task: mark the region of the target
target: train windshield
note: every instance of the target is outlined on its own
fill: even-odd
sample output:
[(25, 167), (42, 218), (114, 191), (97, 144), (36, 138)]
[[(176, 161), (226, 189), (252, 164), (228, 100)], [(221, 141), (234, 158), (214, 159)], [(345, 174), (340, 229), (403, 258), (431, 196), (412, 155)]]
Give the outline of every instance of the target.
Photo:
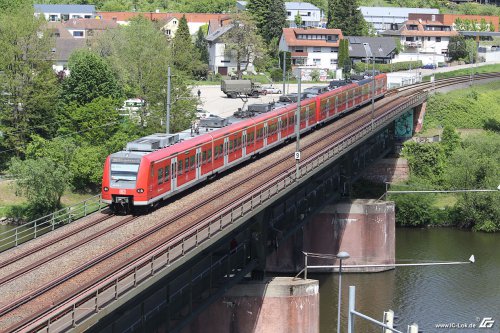
[(111, 179), (117, 181), (123, 180), (124, 181), (136, 181), (137, 179), (137, 175), (139, 167), (139, 164), (125, 163), (117, 163), (115, 162), (111, 164)]

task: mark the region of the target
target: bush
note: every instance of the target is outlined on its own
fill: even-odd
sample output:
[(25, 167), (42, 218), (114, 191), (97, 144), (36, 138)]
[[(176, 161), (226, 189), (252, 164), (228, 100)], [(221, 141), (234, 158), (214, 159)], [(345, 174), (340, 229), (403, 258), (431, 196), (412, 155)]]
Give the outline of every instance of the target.
[[(396, 71), (407, 70), (422, 67), (422, 60), (417, 60), (419, 61), (414, 61), (400, 62), (389, 64), (375, 64), (375, 69), (382, 73), (386, 73)], [(354, 63), (354, 68), (356, 72), (365, 72), (365, 63), (361, 62), (356, 62), (358, 63)], [(372, 69), (372, 64), (367, 66), (369, 73)]]
[(396, 223), (402, 226), (413, 226), (413, 227), (437, 224), (439, 214), (437, 209), (433, 207), (434, 197), (427, 194), (399, 194), (397, 195), (390, 195), (389, 200), (395, 201), (396, 215)]

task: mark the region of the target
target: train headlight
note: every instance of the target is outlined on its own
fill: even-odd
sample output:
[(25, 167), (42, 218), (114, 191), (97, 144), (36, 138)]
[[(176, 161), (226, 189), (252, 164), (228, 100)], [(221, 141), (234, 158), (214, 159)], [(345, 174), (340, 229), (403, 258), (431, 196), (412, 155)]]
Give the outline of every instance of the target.
[(144, 193), (144, 189), (142, 188), (138, 188), (137, 191), (139, 193)]
[(109, 189), (108, 187), (104, 187), (103, 189), (106, 193), (107, 191), (108, 193)]

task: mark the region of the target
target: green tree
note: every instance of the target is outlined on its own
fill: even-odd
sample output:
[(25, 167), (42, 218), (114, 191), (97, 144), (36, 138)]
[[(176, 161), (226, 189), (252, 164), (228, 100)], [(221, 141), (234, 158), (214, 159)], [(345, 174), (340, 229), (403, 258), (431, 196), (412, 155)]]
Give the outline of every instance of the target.
[(295, 17), (294, 16), (294, 21), (295, 25), (297, 28), (301, 28), (302, 26), (302, 17), (298, 11)]
[(462, 35), (456, 35), (458, 36), (454, 36), (450, 37), (450, 41), (448, 45), (448, 53), (450, 57), (452, 60), (456, 60), (463, 59), (467, 57), (467, 49), (464, 36)]
[(397, 223), (402, 226), (424, 226), (436, 223), (435, 222), (435, 214), (433, 206), (434, 198), (433, 196), (426, 194), (404, 194), (400, 195), (390, 195), (389, 200), (395, 201), (396, 217)]
[(73, 103), (69, 104), (63, 111), (60, 116), (61, 120), (66, 120), (59, 130), (60, 135), (72, 136), (78, 139), (79, 142), (86, 143), (96, 146), (102, 145), (107, 140), (115, 133), (118, 128), (120, 117), (117, 110), (120, 105), (119, 101), (111, 98), (99, 97), (84, 105), (80, 105)]
[(459, 135), (455, 130), (453, 127), (448, 125), (444, 127), (442, 135), (441, 145), (443, 146), (443, 150), (446, 156), (449, 157), (457, 147), (459, 147), (461, 140)]
[(198, 51), (200, 56), (200, 60), (205, 64), (209, 65), (209, 59), (208, 44), (205, 38), (206, 34), (202, 26), (198, 30), (195, 43), (195, 46)]
[(268, 43), (275, 38), (279, 39), (281, 37), (283, 28), (287, 27), (287, 14), (283, 0), (250, 0), (247, 4), (247, 11), (251, 16), (257, 28), (257, 31), (264, 40)]
[(368, 34), (368, 26), (359, 8), (359, 4), (358, 0), (328, 0), (327, 28), (332, 28), (341, 29), (344, 36), (360, 36)]
[(51, 63), (46, 60), (51, 58), (51, 46), (53, 42), (46, 30), (44, 19), (35, 18), (32, 5), (28, 6), (20, 6), (5, 12), (0, 11), (0, 63), (0, 88), (2, 92), (0, 96), (0, 130), (3, 134), (4, 139), (1, 143), (3, 150), (11, 151), (18, 155), (22, 155), (23, 149), (29, 138), (34, 133), (47, 137), (54, 133), (54, 120), (58, 107), (59, 88), (57, 78), (52, 70)]
[(68, 63), (68, 67), (70, 71), (70, 75), (63, 80), (63, 96), (67, 104), (74, 102), (78, 105), (83, 105), (91, 102), (95, 99), (101, 97), (120, 98), (122, 93), (114, 73), (111, 67), (104, 58), (89, 50), (76, 50), (70, 57)]
[(245, 13), (234, 14), (232, 24), (233, 26), (222, 38), (225, 44), (225, 51), (235, 59), (237, 66), (236, 74), (239, 79), (241, 79), (243, 71), (247, 70), (248, 66), (251, 62), (263, 57), (265, 53), (265, 48), (263, 40), (257, 32), (257, 27)]
[(187, 23), (185, 15), (183, 15), (179, 22), (179, 26), (174, 37), (172, 51), (173, 49), (173, 63), (175, 67), (179, 70), (184, 72), (188, 74), (192, 73), (194, 65), (198, 60), (198, 54), (194, 51), (194, 47)]
[(108, 153), (104, 147), (92, 145), (84, 145), (78, 148), (77, 148), (69, 167), (71, 176), (71, 184), (74, 190), (81, 192), (89, 191), (94, 192), (98, 190), (102, 181), (103, 165)]
[(445, 168), (445, 161), (443, 151), (441, 146), (436, 144), (421, 144), (411, 141), (409, 141), (404, 144), (402, 155), (407, 159), (412, 175), (430, 180), (432, 184), (437, 184), (441, 181), (443, 172)]
[(351, 69), (351, 61), (349, 55), (349, 41), (346, 39), (342, 39), (339, 43), (338, 64), (338, 68), (344, 69), (343, 70), (344, 76), (348, 75)]
[[(166, 38), (155, 26), (152, 22), (141, 16), (133, 19), (128, 26), (123, 27), (109, 31), (99, 37), (94, 46), (98, 53), (106, 56), (117, 70), (119, 74), (119, 79), (125, 88), (127, 97), (138, 97), (144, 99), (147, 104), (140, 114), (140, 125), (156, 131), (163, 130), (166, 108), (167, 82), (167, 67), (173, 64), (171, 57), (172, 51)], [(172, 130), (176, 128), (185, 129), (189, 126), (190, 120), (186, 125), (184, 116), (194, 115), (197, 101), (187, 88), (185, 76), (174, 68), (172, 72), (172, 93), (171, 126)], [(182, 119), (181, 123), (175, 122)]]
[(15, 190), (17, 195), (22, 195), (26, 197), (28, 202), (28, 218), (45, 215), (61, 208), (61, 198), (68, 185), (70, 177), (67, 166), (55, 162), (48, 158), (27, 159), (23, 161), (18, 158), (13, 158), (9, 168), (9, 173), (14, 177)]
[[(446, 177), (447, 183), (451, 188), (460, 189), (495, 189), (498, 185), (498, 176), (500, 173), (500, 135), (496, 133), (490, 133), (486, 135), (474, 136), (468, 138), (463, 141), (462, 146), (455, 150), (449, 159), (446, 171)], [(500, 230), (500, 199), (498, 193), (467, 193), (461, 194), (455, 208), (454, 220), (461, 227), (491, 232)]]

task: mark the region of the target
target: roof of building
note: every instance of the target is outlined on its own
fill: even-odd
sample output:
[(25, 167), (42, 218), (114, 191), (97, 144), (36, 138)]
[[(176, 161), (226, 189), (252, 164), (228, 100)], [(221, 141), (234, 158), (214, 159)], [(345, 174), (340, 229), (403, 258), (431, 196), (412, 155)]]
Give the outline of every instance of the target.
[(435, 14), (439, 14), (439, 10), (431, 8), (417, 8), (395, 7), (372, 7), (360, 6), (359, 8), (364, 16), (384, 16), (388, 17), (391, 16), (402, 16), (407, 17), (411, 13), (422, 13)]
[[(314, 5), (310, 3), (306, 2), (285, 2), (285, 6), (286, 10), (315, 10), (319, 11), (320, 9)], [(241, 9), (245, 9), (248, 2), (249, 1), (237, 1), (237, 7)]]
[(85, 39), (81, 38), (57, 38), (55, 42), (55, 47), (53, 50), (53, 55), (52, 59), (56, 61), (67, 61), (72, 53), (76, 50), (85, 48), (87, 45)]
[(227, 16), (227, 14), (218, 14), (196, 13), (166, 13), (144, 12), (97, 12), (97, 15), (104, 19), (108, 19), (118, 21), (128, 21), (137, 16), (141, 15), (148, 19), (156, 21), (164, 21), (170, 18), (174, 17), (178, 19), (182, 18), (184, 14), (188, 23), (208, 23), (212, 19), (220, 20)]
[[(307, 29), (287, 28), (283, 28), (283, 34), (285, 41), (288, 46), (301, 46), (334, 47), (338, 47), (339, 43), (339, 40), (343, 38), (342, 31), (339, 29)], [(338, 36), (337, 42), (328, 41), (320, 39), (298, 39), (296, 35), (334, 35)]]
[[(386, 36), (410, 36), (439, 37), (443, 37), (459, 35), (457, 31), (453, 29), (451, 25), (446, 25), (440, 22), (436, 21), (409, 20), (408, 20), (397, 30), (388, 30), (381, 32), (381, 35)], [(437, 30), (425, 30), (423, 26), (438, 26), (449, 27), (449, 30), (445, 31)], [(411, 30), (407, 27), (412, 25), (418, 28), (415, 30)]]
[(228, 24), (223, 26), (218, 28), (218, 29), (207, 35), (205, 39), (210, 42), (214, 42), (215, 41), (222, 36), (228, 31), (232, 29), (233, 28), (233, 24)]
[(320, 9), (312, 4), (305, 2), (285, 2), (285, 8), (288, 10), (315, 10), (319, 11)]
[(396, 47), (395, 39), (392, 37), (371, 37), (349, 36), (344, 37), (349, 40), (349, 56), (355, 58), (366, 58), (366, 53), (363, 44), (368, 43), (372, 52), (376, 58), (385, 58), (390, 57), (391, 53), (395, 51)]
[(62, 14), (81, 13), (95, 13), (95, 5), (77, 5), (55, 4), (34, 4), (35, 12), (40, 13), (58, 13)]
[(416, 20), (420, 19), (429, 21), (432, 20), (441, 22), (446, 25), (451, 25), (455, 24), (456, 19), (475, 21), (479, 24), (483, 18), (487, 24), (492, 23), (495, 28), (495, 31), (499, 31), (499, 22), (500, 18), (497, 16), (473, 15), (444, 14), (432, 15), (417, 13), (412, 13), (408, 16), (410, 20)]

